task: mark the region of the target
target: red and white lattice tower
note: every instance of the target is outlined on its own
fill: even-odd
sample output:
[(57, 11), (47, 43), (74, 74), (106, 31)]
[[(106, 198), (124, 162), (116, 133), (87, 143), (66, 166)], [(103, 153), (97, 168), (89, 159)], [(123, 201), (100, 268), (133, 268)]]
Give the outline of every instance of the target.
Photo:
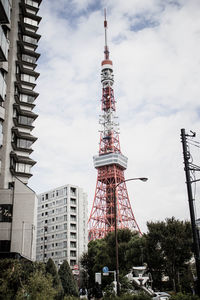
[(121, 153), (117, 120), (113, 85), (114, 81), (113, 70), (113, 66), (112, 62), (109, 58), (109, 52), (107, 44), (107, 27), (106, 12), (105, 15), (104, 25), (105, 31), (105, 49), (104, 51), (105, 57), (101, 64), (102, 68), (101, 77), (102, 88), (101, 113), (99, 123), (101, 124), (102, 128), (100, 135), (100, 140), (99, 155), (94, 157), (94, 165), (98, 172), (96, 188), (93, 204), (88, 223), (89, 227), (89, 240), (93, 240), (103, 238), (109, 232), (114, 231), (115, 227), (114, 198), (116, 194), (117, 220), (117, 229), (127, 228), (138, 231), (141, 233), (132, 211), (125, 182), (124, 171), (127, 167), (127, 158)]

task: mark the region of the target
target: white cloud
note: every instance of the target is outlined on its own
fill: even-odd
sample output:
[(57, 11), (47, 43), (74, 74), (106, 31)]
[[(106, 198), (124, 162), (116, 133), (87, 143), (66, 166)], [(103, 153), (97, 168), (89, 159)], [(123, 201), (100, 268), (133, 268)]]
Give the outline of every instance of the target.
[(108, 9), (108, 38), (111, 58), (114, 64), (115, 84), (114, 86), (121, 131), (120, 137), (122, 153), (128, 156), (128, 168), (125, 174), (126, 178), (130, 177), (147, 176), (150, 180), (146, 183), (136, 182), (127, 184), (133, 211), (142, 230), (146, 230), (145, 223), (149, 220), (158, 220), (173, 216), (182, 219), (189, 217), (183, 165), (182, 148), (180, 140), (180, 128), (198, 131), (200, 123), (199, 114), (200, 80), (200, 4), (198, 0), (182, 1), (164, 1), (146, 0), (134, 1), (128, 0), (102, 1), (100, 9), (89, 1), (42, 1), (40, 14), (43, 18), (40, 29), (42, 36), (39, 49), (42, 54), (38, 68), (41, 74), (38, 80), (38, 89), (40, 93), (35, 111), (39, 113), (34, 134), (39, 138), (34, 147), (35, 151), (32, 156), (39, 162), (33, 169), (34, 175), (29, 185), (39, 193), (66, 183), (72, 183), (83, 187), (88, 194), (89, 206), (90, 211), (94, 195), (97, 175), (92, 163), (92, 156), (98, 153), (99, 134), (98, 116), (100, 112), (101, 86), (100, 79), (100, 64), (103, 57), (104, 40), (103, 17), (103, 9), (106, 5)]

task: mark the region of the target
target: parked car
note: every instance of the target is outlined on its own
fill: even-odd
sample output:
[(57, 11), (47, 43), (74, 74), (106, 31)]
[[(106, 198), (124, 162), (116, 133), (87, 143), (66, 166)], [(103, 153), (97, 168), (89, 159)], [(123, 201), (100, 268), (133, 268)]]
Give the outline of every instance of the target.
[(155, 300), (166, 300), (170, 299), (170, 295), (168, 293), (164, 292), (155, 292), (155, 294), (154, 294), (152, 299)]

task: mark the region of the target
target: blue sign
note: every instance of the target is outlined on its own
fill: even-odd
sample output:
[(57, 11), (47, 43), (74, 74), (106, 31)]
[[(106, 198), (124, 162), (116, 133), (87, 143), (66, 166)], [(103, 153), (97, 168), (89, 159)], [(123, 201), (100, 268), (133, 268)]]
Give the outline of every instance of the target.
[(103, 269), (103, 273), (108, 273), (109, 271), (108, 267), (106, 266), (104, 267), (103, 267), (102, 271)]

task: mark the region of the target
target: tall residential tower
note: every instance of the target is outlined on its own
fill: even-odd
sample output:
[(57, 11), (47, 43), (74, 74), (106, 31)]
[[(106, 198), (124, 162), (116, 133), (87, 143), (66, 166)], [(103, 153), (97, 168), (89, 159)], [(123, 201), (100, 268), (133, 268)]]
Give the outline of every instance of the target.
[(37, 46), (40, 36), (37, 32), (41, 17), (37, 16), (41, 0), (0, 0), (0, 257), (11, 256), (15, 257), (20, 255), (29, 259), (35, 259), (35, 238), (36, 234), (35, 230), (36, 222), (36, 194), (27, 186), (28, 180), (32, 175), (31, 170), (32, 166), (36, 163), (30, 156), (33, 150), (31, 145), (38, 139), (31, 134), (34, 127), (33, 123), (37, 116), (33, 111), (35, 105), (34, 102), (38, 95), (35, 91), (36, 81), (39, 75), (35, 70), (38, 57)]

